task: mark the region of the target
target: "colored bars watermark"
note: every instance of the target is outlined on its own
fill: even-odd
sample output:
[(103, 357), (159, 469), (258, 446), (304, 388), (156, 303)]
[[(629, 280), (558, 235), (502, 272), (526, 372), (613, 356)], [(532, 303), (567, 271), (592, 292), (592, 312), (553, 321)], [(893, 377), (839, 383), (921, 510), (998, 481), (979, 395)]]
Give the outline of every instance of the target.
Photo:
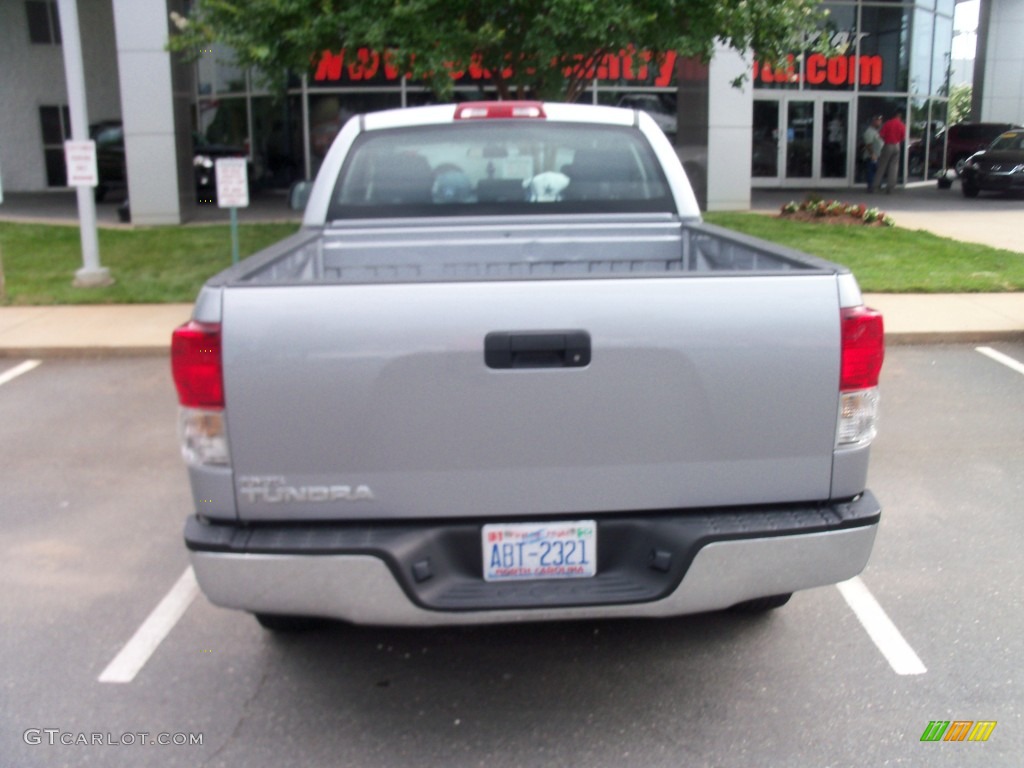
[(988, 740), (997, 724), (997, 721), (930, 721), (920, 739), (921, 742), (954, 741), (963, 742), (961, 741), (983, 742)]

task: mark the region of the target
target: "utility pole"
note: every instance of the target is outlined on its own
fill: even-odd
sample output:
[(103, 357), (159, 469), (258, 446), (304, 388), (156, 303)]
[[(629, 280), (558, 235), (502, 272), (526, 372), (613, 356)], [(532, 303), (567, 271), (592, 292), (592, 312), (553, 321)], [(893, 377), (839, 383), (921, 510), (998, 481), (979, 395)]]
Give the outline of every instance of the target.
[[(88, 116), (86, 102), (86, 94), (77, 0), (58, 0), (58, 8), (63, 50), (63, 57), (71, 123), (71, 136), (73, 141), (88, 141)], [(93, 188), (86, 186), (76, 186), (83, 259), (83, 267), (76, 271), (73, 285), (81, 287), (106, 286), (113, 282), (108, 269), (100, 265), (95, 202)]]

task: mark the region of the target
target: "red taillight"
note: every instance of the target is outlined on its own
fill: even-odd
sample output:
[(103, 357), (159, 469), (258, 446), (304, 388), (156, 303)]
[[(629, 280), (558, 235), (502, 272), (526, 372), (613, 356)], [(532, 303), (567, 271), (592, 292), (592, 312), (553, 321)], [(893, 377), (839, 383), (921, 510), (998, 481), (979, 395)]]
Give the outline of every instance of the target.
[(846, 391), (866, 389), (877, 386), (884, 357), (884, 329), (882, 315), (878, 312), (863, 306), (841, 309), (842, 345), (840, 391)]
[(466, 102), (458, 105), (455, 112), (455, 119), (513, 118), (546, 118), (542, 102), (528, 101), (500, 101), (498, 102)]
[(224, 408), (220, 328), (219, 324), (207, 324), (191, 321), (173, 331), (171, 350), (172, 372), (181, 406), (197, 408)]

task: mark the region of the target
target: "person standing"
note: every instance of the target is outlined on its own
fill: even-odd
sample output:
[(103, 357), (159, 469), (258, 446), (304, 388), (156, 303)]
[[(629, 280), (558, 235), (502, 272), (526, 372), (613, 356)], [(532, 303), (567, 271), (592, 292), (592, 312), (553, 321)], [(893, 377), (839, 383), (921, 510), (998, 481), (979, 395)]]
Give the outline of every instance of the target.
[(863, 148), (862, 158), (865, 162), (865, 173), (868, 193), (874, 193), (876, 174), (878, 167), (879, 157), (884, 145), (879, 130), (882, 125), (883, 119), (881, 115), (876, 115), (862, 134)]
[(900, 146), (906, 136), (906, 127), (902, 119), (902, 112), (896, 111), (890, 119), (883, 124), (879, 131), (880, 136), (884, 144), (880, 154), (877, 172), (879, 179), (885, 181), (887, 194), (891, 193), (896, 185), (898, 175), (900, 155)]

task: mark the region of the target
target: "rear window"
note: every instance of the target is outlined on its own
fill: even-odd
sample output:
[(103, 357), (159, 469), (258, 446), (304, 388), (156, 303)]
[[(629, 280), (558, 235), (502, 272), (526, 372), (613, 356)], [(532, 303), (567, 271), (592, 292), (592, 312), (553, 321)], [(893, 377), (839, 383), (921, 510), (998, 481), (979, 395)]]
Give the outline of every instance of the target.
[(672, 212), (674, 207), (665, 177), (646, 140), (636, 128), (554, 123), (538, 120), (490, 120), (378, 131), (361, 134), (351, 150), (334, 191), (328, 215), (330, 219), (420, 216), (522, 214), (582, 212)]

